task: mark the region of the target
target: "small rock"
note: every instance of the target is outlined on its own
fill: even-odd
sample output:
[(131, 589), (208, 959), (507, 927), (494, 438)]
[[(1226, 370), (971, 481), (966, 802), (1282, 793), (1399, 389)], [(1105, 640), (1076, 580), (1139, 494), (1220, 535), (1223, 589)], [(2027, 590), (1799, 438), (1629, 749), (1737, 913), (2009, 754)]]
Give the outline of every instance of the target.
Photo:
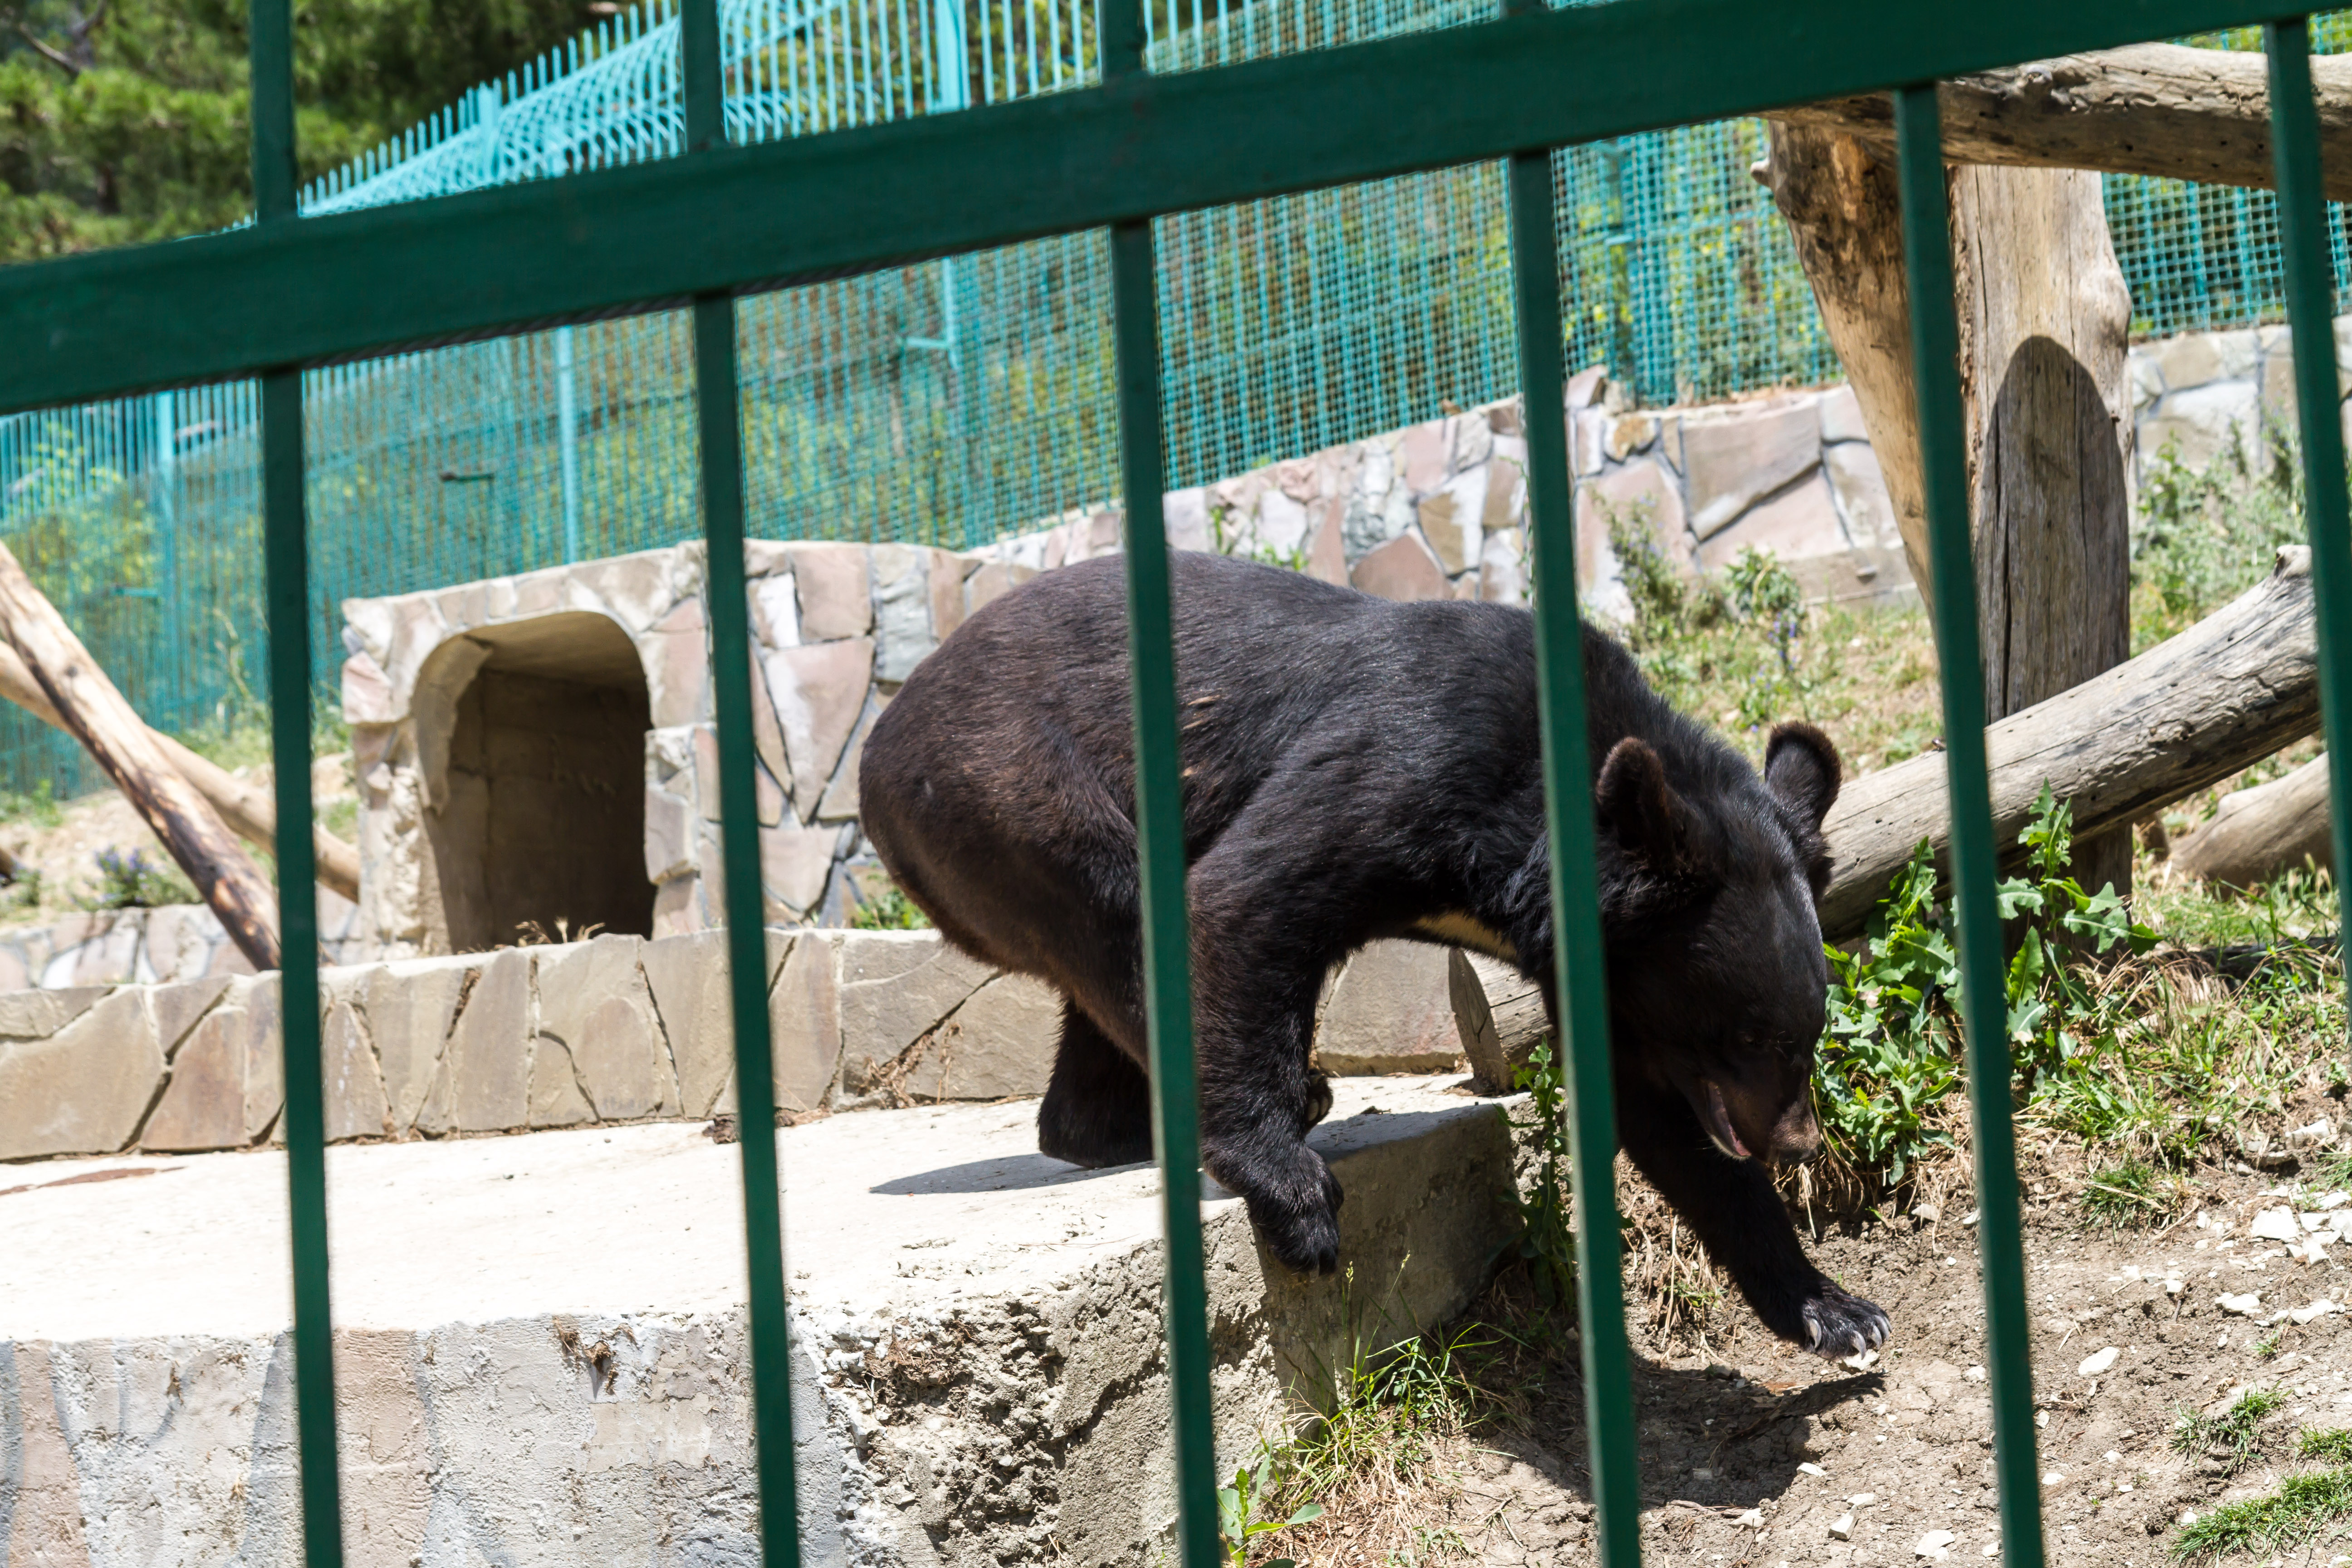
[(2185, 1282), (2178, 1279), (2167, 1279), (2164, 1282), (2164, 1289), (2167, 1296), (2176, 1298), (2181, 1296), (2185, 1290)]
[(1966, 1369), (1964, 1375), (1968, 1381), (1980, 1383), (1986, 1382), (1988, 1378), (1987, 1369), (1982, 1364), (1972, 1364)]
[(1759, 1508), (1746, 1510), (1738, 1516), (1734, 1521), (1736, 1526), (1761, 1531), (1766, 1526), (1762, 1510)]
[(1916, 1220), (1928, 1224), (1937, 1223), (1941, 1217), (1940, 1206), (1933, 1202), (1924, 1202), (1915, 1205), (1911, 1212)]
[(1826, 1477), (1827, 1473), (1824, 1468), (1816, 1463), (1808, 1461), (1801, 1462), (1797, 1468), (1801, 1473), (1819, 1478)]
[(2194, 1510), (2183, 1510), (2179, 1516), (2178, 1522), (2183, 1526), (2193, 1525), (2200, 1517)]
[(1858, 1509), (1868, 1506), (1877, 1500), (1876, 1493), (1865, 1492), (1849, 1497), (1846, 1500), (1853, 1507)]
[(2328, 1313), (2342, 1310), (2341, 1305), (2321, 1297), (2304, 1308), (2294, 1310), (2287, 1314), (2291, 1321), (2299, 1325), (2305, 1325)]
[(2290, 1130), (2284, 1137), (2289, 1147), (2307, 1149), (2320, 1147), (2334, 1142), (2334, 1130), (2326, 1120), (2318, 1120), (2304, 1127)]
[(1978, 1224), (1979, 1216), (1979, 1211), (1976, 1209), (1971, 1209), (1961, 1217), (1960, 1224), (1964, 1226), (1973, 1226)]
[(2121, 1353), (2119, 1348), (2108, 1346), (2097, 1351), (2078, 1364), (2078, 1375), (2084, 1377), (2095, 1377), (2110, 1370), (2117, 1362)]
[(1832, 1538), (1840, 1541), (1851, 1540), (1855, 1520), (1851, 1512), (1842, 1515), (1829, 1525), (1829, 1532)]
[(1981, 1555), (1988, 1559), (1999, 1556), (2000, 1550), (2000, 1543), (1997, 1539), (1987, 1543), (1981, 1550)]
[(2053, 1486), (2063, 1484), (2066, 1479), (2062, 1472), (2053, 1469), (2043, 1473), (2042, 1479), (2044, 1486)]
[(2225, 1293), (2219, 1296), (2216, 1304), (2224, 1312), (2251, 1318), (2260, 1310), (2259, 1293), (2249, 1292), (2236, 1295)]
[(1841, 1364), (1858, 1371), (1865, 1371), (1877, 1364), (1880, 1357), (1875, 1350), (1866, 1350), (1842, 1360)]
[(2103, 1458), (2105, 1462), (2112, 1463), (2118, 1462), (2122, 1456), (2118, 1450), (2110, 1449), (2104, 1454)]
[(2302, 1235), (2302, 1227), (2294, 1211), (2286, 1207), (2277, 1207), (2260, 1211), (2250, 1226), (2249, 1233), (2252, 1237), (2292, 1243), (2298, 1241)]
[(1926, 1532), (1914, 1546), (1915, 1556), (1937, 1561), (1945, 1560), (1948, 1555), (1948, 1549), (1957, 1539), (1955, 1533), (1947, 1530), (1937, 1530)]

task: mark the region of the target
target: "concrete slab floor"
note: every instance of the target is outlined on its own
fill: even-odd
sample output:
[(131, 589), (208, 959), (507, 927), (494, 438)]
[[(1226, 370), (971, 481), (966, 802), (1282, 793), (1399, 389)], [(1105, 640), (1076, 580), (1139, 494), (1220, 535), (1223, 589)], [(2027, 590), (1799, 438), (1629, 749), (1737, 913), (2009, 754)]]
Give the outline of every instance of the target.
[[(751, 1509), (739, 1152), (674, 1123), (329, 1150), (334, 1297), (352, 1561), (359, 1563), (749, 1561)], [(1149, 1563), (1168, 1524), (1166, 1417), (1159, 1363), (1157, 1175), (1149, 1166), (1081, 1173), (1034, 1152), (1034, 1101), (847, 1114), (781, 1132), (795, 1331), (795, 1412), (811, 1562), (975, 1563), (1077, 1554), (1089, 1561)], [(290, 1312), (283, 1155), (260, 1152), (0, 1166), (0, 1448), (58, 1461), (0, 1481), (0, 1561), (69, 1552), (103, 1563), (285, 1560), (293, 1538), (283, 1328)], [(1359, 1335), (1382, 1343), (1459, 1309), (1478, 1286), (1500, 1232), (1515, 1153), (1493, 1104), (1452, 1092), (1458, 1079), (1336, 1079), (1337, 1109), (1314, 1138), (1349, 1191), (1342, 1226), (1357, 1284), (1293, 1279), (1260, 1256), (1237, 1201), (1213, 1186), (1205, 1205), (1222, 1448), (1236, 1462)]]

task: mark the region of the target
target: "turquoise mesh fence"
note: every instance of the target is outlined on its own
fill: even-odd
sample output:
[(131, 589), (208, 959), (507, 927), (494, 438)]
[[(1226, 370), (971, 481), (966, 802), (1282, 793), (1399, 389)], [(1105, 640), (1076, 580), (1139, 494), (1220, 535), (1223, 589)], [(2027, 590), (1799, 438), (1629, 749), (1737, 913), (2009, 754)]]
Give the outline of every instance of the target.
[[(1117, 489), (1107, 255), (1101, 237), (1077, 235), (747, 299), (739, 323), (750, 527), (756, 535), (975, 544), (1108, 500)], [(683, 315), (668, 312), (311, 372), (307, 392), (319, 691), (331, 703), (341, 648), (339, 602), (670, 543), (697, 535), (691, 358)], [(1161, 220), (1159, 226), (1167, 444), (1171, 483), (1192, 485), (1505, 395), (1516, 377), (1501, 170), (1483, 164)], [(0, 531), (152, 723), (181, 732), (233, 712), (259, 683), (257, 449), (252, 387), (240, 384), (0, 420)], [(1769, 195), (1748, 172), (1766, 149), (1762, 124), (1744, 120), (1617, 140), (1556, 154), (1568, 363), (1605, 363), (1641, 403), (1664, 404), (1834, 379), (1838, 367)], [(761, 141), (1055, 91), (1092, 79), (1091, 0), (722, 0), (730, 135)], [(674, 6), (651, 0), (461, 100), (303, 192), (304, 211), (328, 213), (667, 155), (681, 135)], [(2107, 181), (2110, 216), (2142, 334), (2274, 318), (2284, 311), (2269, 195), (2122, 177)], [(1489, 13), (1485, 0), (1158, 0), (1154, 66), (1180, 69), (1452, 25)], [(0, 789), (97, 784), (75, 747), (12, 710), (0, 712)], [(2315, 29), (2327, 49), (2352, 42), (2341, 14)]]

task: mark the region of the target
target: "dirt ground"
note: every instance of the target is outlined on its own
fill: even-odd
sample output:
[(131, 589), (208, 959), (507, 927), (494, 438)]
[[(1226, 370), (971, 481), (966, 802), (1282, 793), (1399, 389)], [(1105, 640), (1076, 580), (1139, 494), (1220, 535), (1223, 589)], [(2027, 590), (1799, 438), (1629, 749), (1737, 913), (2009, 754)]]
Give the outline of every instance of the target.
[[(1823, 1231), (1812, 1251), (1825, 1272), (1889, 1310), (1896, 1331), (1878, 1363), (1862, 1371), (1804, 1355), (1768, 1337), (1735, 1300), (1715, 1309), (1712, 1343), (1636, 1329), (1634, 1384), (1641, 1433), (1645, 1560), (1751, 1567), (1980, 1560), (1999, 1554), (1976, 1234), (1964, 1192), (1923, 1215)], [(2116, 1231), (2087, 1227), (2054, 1177), (2027, 1201), (2028, 1261), (2046, 1533), (2053, 1563), (2152, 1564), (2166, 1561), (2183, 1513), (2272, 1489), (2287, 1463), (2295, 1429), (2352, 1426), (2352, 1331), (2341, 1310), (2271, 1327), (2220, 1308), (2219, 1296), (2259, 1295), (2254, 1319), (2352, 1294), (2342, 1262), (2291, 1259), (2284, 1245), (2247, 1235), (2257, 1213), (2326, 1202), (2308, 1182), (2294, 1201), (2279, 1176), (2207, 1169), (2192, 1208), (2165, 1228)], [(1307, 1563), (1578, 1563), (1592, 1557), (1580, 1379), (1558, 1363), (1517, 1409), (1445, 1443), (1408, 1494), (1372, 1510), (1339, 1501), (1320, 1526), (1276, 1539)], [(2171, 1452), (2174, 1420), (2184, 1409), (2218, 1413), (2251, 1386), (2277, 1387), (2289, 1400), (2267, 1425), (2271, 1455), (2225, 1479), (2214, 1462)], [(2326, 1565), (2352, 1543), (2326, 1538), (2287, 1561)], [(2087, 1376), (2079, 1368), (2112, 1347), (2112, 1365)]]

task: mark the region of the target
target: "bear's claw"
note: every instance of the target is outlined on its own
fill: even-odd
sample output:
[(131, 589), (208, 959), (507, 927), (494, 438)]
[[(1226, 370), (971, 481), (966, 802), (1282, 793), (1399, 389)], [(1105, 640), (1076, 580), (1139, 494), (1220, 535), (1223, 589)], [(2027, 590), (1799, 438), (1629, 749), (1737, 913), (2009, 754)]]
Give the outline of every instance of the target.
[(1824, 1281), (1801, 1309), (1807, 1333), (1806, 1349), (1827, 1359), (1841, 1360), (1881, 1348), (1892, 1334), (1891, 1320), (1884, 1310)]

